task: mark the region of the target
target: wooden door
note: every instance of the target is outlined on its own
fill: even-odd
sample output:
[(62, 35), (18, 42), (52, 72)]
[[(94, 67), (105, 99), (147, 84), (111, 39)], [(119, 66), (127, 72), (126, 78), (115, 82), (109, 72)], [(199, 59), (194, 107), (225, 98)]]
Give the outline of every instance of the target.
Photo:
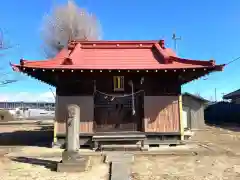
[[(94, 101), (95, 105), (94, 114), (94, 122), (95, 120), (94, 126), (95, 132), (101, 132), (134, 131), (141, 131), (142, 115), (143, 110), (141, 110), (142, 106), (141, 96), (139, 95), (135, 95), (134, 98), (134, 105), (135, 105), (134, 109), (133, 109), (132, 102), (132, 96), (121, 97), (113, 96), (107, 96), (103, 94), (99, 93), (96, 93)], [(133, 110), (134, 110), (135, 110), (135, 114), (133, 114)]]

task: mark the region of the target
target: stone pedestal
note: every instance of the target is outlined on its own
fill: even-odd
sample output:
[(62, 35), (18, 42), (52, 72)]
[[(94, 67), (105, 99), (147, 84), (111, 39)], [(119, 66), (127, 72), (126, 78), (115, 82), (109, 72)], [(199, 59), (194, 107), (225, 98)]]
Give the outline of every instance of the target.
[(88, 158), (80, 156), (79, 152), (78, 151), (80, 147), (79, 142), (79, 136), (80, 116), (80, 110), (79, 106), (73, 104), (68, 106), (68, 118), (66, 124), (66, 146), (65, 150), (62, 154), (62, 161), (58, 164), (57, 169), (58, 172), (81, 172), (85, 171), (88, 163)]
[(85, 171), (88, 165), (89, 159), (89, 158), (84, 157), (79, 154), (78, 152), (72, 151), (64, 151), (62, 154), (62, 160), (57, 166), (57, 171), (60, 172), (81, 172)]

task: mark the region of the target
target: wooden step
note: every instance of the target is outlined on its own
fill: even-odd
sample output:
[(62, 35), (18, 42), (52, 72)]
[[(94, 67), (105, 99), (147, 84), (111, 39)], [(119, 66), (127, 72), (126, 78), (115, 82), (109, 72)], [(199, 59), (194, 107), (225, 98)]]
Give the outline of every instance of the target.
[(146, 137), (145, 134), (139, 133), (106, 133), (104, 134), (98, 134), (93, 136), (92, 139), (94, 146), (93, 144), (93, 149), (103, 151), (110, 151), (108, 150), (114, 151), (112, 150), (119, 151), (126, 151), (131, 150), (138, 151), (143, 145), (143, 143)]
[(143, 134), (126, 134), (122, 135), (124, 134), (118, 134), (114, 135), (110, 134), (112, 135), (96, 135), (92, 137), (92, 140), (95, 141), (131, 141), (144, 140), (146, 136)]
[(179, 140), (153, 140), (149, 139), (151, 140), (145, 140), (144, 143), (146, 145), (169, 145), (174, 144), (179, 145), (177, 144), (181, 144), (183, 143)]
[(139, 145), (106, 145), (102, 144), (104, 145), (100, 145), (100, 150), (103, 151), (139, 151), (141, 150), (141, 146)]

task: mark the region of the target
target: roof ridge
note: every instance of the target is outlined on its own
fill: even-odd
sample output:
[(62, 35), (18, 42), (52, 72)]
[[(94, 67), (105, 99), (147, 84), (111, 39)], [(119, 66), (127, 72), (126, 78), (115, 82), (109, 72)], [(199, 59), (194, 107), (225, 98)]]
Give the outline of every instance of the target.
[(92, 41), (84, 40), (73, 40), (68, 43), (80, 43), (84, 44), (87, 43), (85, 44), (98, 43), (107, 43), (111, 44), (112, 43), (127, 43), (131, 44), (138, 43), (155, 43), (160, 41), (162, 40), (90, 40)]
[(194, 60), (188, 59), (177, 57), (170, 56), (172, 57), (170, 58), (174, 61), (187, 64), (202, 65), (213, 66), (217, 65), (216, 64), (215, 60)]
[(216, 66), (214, 60), (206, 61), (199, 61), (181, 58), (176, 56), (175, 52), (170, 48), (164, 48), (164, 42), (158, 41), (89, 41), (72, 41), (68, 43), (68, 47), (61, 50), (54, 58), (41, 61), (32, 61), (26, 60), (20, 62), (20, 65), (15, 65), (24, 68), (33, 68), (65, 69), (96, 69), (128, 69), (149, 70), (172, 69), (187, 69), (192, 68), (195, 72), (195, 68), (210, 68), (219, 71), (223, 69), (223, 65)]
[(165, 51), (164, 50), (160, 45), (159, 43), (155, 43), (154, 46), (158, 53), (161, 57), (163, 60), (165, 64), (172, 63), (168, 60), (170, 60), (170, 58), (169, 54)]
[(235, 90), (229, 93), (224, 95), (223, 98), (226, 99), (230, 98), (234, 96), (238, 96), (240, 93), (240, 89), (236, 89), (238, 90)]

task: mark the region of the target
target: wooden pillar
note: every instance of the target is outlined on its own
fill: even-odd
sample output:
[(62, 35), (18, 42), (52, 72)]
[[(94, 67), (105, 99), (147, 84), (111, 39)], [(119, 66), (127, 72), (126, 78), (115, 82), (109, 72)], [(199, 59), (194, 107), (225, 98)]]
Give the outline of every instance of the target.
[(70, 104), (67, 108), (68, 112), (68, 117), (66, 121), (66, 145), (65, 150), (62, 155), (62, 160), (63, 161), (58, 164), (57, 171), (64, 172), (80, 172), (85, 171), (87, 164), (89, 159), (87, 158), (82, 157), (78, 152), (80, 146), (79, 145), (79, 134), (80, 114), (80, 107), (74, 104)]
[(58, 98), (60, 97), (56, 96), (55, 99), (55, 112), (54, 121), (53, 134), (53, 138), (52, 147), (56, 147), (58, 148), (62, 146), (59, 144), (58, 145), (57, 132), (58, 123), (57, 121), (58, 115), (57, 117), (58, 110), (57, 112), (58, 106), (58, 102), (59, 104)]
[(181, 140), (184, 140), (184, 130), (182, 116), (182, 95), (179, 95), (178, 103), (179, 105), (179, 127), (180, 125), (179, 129), (180, 127)]
[(57, 122), (56, 118), (54, 118), (54, 122), (53, 135), (53, 145), (57, 144)]

